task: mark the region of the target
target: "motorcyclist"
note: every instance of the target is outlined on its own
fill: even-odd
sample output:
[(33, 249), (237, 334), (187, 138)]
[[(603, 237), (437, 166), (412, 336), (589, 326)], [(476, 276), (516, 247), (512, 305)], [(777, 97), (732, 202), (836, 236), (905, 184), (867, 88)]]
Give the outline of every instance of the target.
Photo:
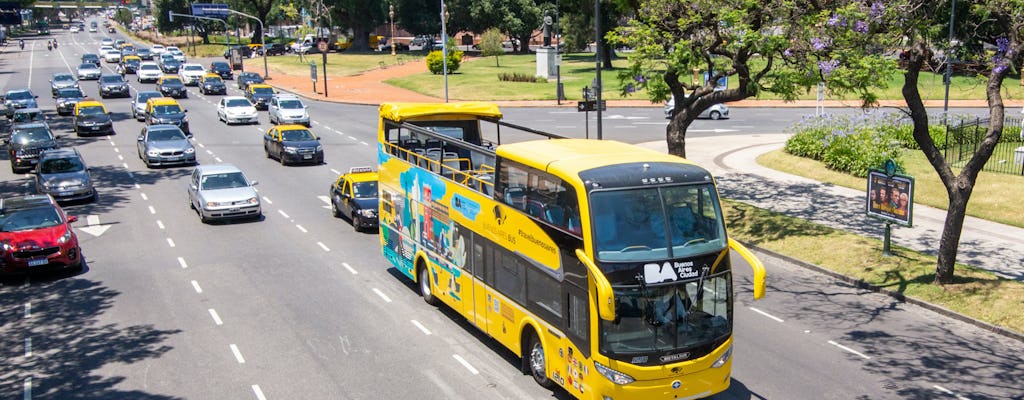
[(22, 39), (19, 40), (19, 45), (21, 50), (24, 50), (25, 44), (24, 40)]
[(56, 49), (58, 46), (57, 40), (55, 39), (53, 39), (53, 47)]
[(53, 45), (51, 41), (49, 39), (47, 42), (47, 46), (48, 50), (52, 50), (53, 49)]

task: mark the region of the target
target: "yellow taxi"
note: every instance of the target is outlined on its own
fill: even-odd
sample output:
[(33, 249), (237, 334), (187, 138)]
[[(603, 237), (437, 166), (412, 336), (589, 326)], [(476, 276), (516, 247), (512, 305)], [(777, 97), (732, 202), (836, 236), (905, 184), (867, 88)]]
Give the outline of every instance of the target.
[(220, 75), (216, 73), (208, 73), (202, 77), (198, 86), (201, 93), (206, 94), (219, 94), (226, 95), (227, 93), (225, 83)]
[(277, 125), (267, 130), (264, 136), (264, 145), (266, 157), (279, 160), (282, 165), (286, 165), (290, 163), (307, 163), (322, 164), (324, 160), (323, 147), (320, 142), (320, 138), (313, 133), (308, 127), (301, 125)]
[(370, 167), (353, 167), (346, 173), (340, 175), (331, 186), (329, 196), (331, 200), (333, 213), (335, 217), (349, 218), (355, 230), (359, 231), (364, 230), (377, 229), (379, 225), (378, 212), (379, 203), (378, 190), (378, 173)]
[(147, 125), (166, 124), (177, 126), (186, 134), (190, 134), (189, 123), (186, 116), (187, 110), (180, 105), (174, 98), (164, 97), (155, 97), (147, 100), (145, 114), (145, 121)]
[(245, 97), (259, 110), (268, 110), (270, 101), (274, 95), (275, 92), (272, 86), (265, 84), (249, 84), (245, 91)]
[(112, 122), (110, 115), (102, 103), (92, 99), (86, 98), (76, 104), (73, 112), (74, 128), (76, 134), (80, 137), (92, 134), (114, 134)]
[(141, 57), (133, 55), (124, 55), (118, 67), (118, 71), (122, 74), (135, 74), (137, 71), (142, 61)]
[(263, 49), (261, 44), (257, 43), (250, 43), (252, 44), (248, 44), (248, 46), (252, 54), (257, 55), (262, 55), (263, 53)]

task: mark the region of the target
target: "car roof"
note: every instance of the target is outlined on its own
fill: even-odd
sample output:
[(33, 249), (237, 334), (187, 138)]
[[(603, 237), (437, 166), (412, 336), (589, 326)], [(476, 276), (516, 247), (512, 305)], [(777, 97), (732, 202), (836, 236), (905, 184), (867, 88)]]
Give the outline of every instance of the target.
[(49, 129), (49, 126), (45, 122), (37, 121), (30, 122), (15, 124), (12, 128), (12, 132), (15, 130), (41, 127)]
[(279, 100), (297, 100), (301, 101), (301, 100), (297, 95), (289, 93), (279, 93), (274, 96), (275, 97)]
[(55, 206), (54, 200), (48, 195), (27, 195), (25, 196), (21, 196), (9, 197), (0, 199), (0, 213), (5, 213), (12, 210), (19, 210)]
[(273, 87), (267, 84), (257, 83), (255, 83), (253, 84), (248, 85), (248, 88), (252, 89), (259, 88), (272, 88)]
[(44, 151), (40, 154), (40, 158), (63, 158), (74, 157), (81, 158), (80, 154), (75, 148), (67, 147), (60, 147), (62, 148), (49, 149)]
[(64, 76), (73, 78), (73, 76), (71, 73), (63, 72), (52, 73), (52, 77), (56, 78), (57, 77), (64, 77)]
[(84, 100), (77, 103), (76, 104), (76, 108), (81, 108), (95, 106), (103, 107), (105, 108), (103, 104), (101, 102), (94, 100)]
[(276, 128), (281, 132), (294, 130), (310, 130), (310, 129), (303, 125), (295, 124), (282, 124), (284, 125), (279, 125), (272, 127), (271, 128), (271, 129)]
[(9, 90), (7, 91), (7, 95), (9, 95), (15, 93), (19, 93), (26, 92), (31, 94), (32, 93), (30, 89), (15, 89), (13, 90)]
[[(22, 113), (28, 114), (29, 113), (41, 113), (42, 111), (41, 109), (33, 107), (34, 108), (25, 108), (13, 110), (15, 114)], [(75, 89), (73, 88), (65, 88), (68, 89)]]
[(153, 98), (149, 98), (146, 103), (150, 103), (154, 105), (171, 105), (169, 104), (180, 105), (174, 98), (166, 97), (157, 97)]
[(160, 79), (158, 80), (162, 81), (166, 79), (180, 80), (180, 78), (176, 75), (164, 75), (158, 78)]
[(372, 170), (372, 167), (352, 167), (348, 173), (342, 174), (342, 179), (354, 182), (359, 182), (378, 181), (378, 172)]
[(83, 67), (90, 68), (99, 69), (99, 66), (98, 66), (93, 63), (85, 62), (86, 63), (82, 63), (79, 65), (79, 69), (81, 69)]
[(204, 74), (203, 78), (216, 78), (220, 79), (222, 77), (218, 74), (214, 73), (208, 73)]
[(229, 100), (244, 100), (248, 101), (249, 100), (245, 97), (241, 96), (225, 96), (221, 98), (226, 101)]
[(211, 165), (201, 165), (196, 167), (196, 169), (200, 175), (204, 175), (221, 173), (242, 172), (240, 169), (232, 164), (215, 164)]
[(147, 132), (162, 130), (174, 130), (181, 131), (181, 129), (175, 125), (167, 124), (156, 124), (152, 125), (149, 125), (143, 128)]
[(147, 91), (140, 91), (136, 92), (136, 98), (141, 95), (148, 95), (150, 96), (155, 95), (159, 97), (163, 97), (162, 93), (158, 92), (160, 91), (154, 91), (151, 90)]
[(152, 61), (143, 61), (140, 65), (140, 67), (145, 66), (150, 66), (159, 67), (159, 66), (156, 62)]

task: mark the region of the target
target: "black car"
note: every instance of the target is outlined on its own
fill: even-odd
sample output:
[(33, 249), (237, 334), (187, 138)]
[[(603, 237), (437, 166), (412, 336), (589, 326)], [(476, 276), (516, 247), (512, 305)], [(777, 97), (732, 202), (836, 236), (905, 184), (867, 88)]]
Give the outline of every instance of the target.
[(188, 98), (188, 93), (181, 79), (175, 76), (165, 76), (158, 81), (157, 88), (161, 93), (164, 96), (176, 98)]
[(273, 88), (267, 85), (258, 85), (254, 83), (249, 85), (244, 95), (254, 106), (258, 110), (268, 110), (270, 101), (275, 95)]
[(378, 215), (379, 202), (378, 193), (378, 181), (377, 174), (369, 167), (352, 167), (347, 174), (342, 174), (331, 186), (329, 192), (334, 217), (348, 217), (356, 231), (375, 229), (379, 227)]
[(233, 79), (234, 75), (232, 70), (230, 66), (227, 62), (219, 61), (213, 61), (208, 69), (208, 73), (215, 73), (221, 76), (221, 78), (231, 80), (229, 79)]
[(278, 159), (282, 166), (292, 163), (310, 163), (318, 165), (324, 163), (324, 154), (320, 139), (307, 128), (295, 125), (284, 125), (270, 128), (264, 135), (264, 146), (266, 158)]
[(230, 56), (232, 49), (238, 49), (241, 53), (242, 57), (247, 58), (252, 58), (252, 50), (249, 46), (243, 45), (235, 45), (230, 47), (223, 52), (223, 56), (226, 60)]
[(63, 88), (59, 90), (55, 98), (56, 108), (58, 115), (68, 115), (73, 113), (75, 105), (85, 97), (80, 88), (76, 87), (69, 88)]
[(101, 66), (101, 61), (98, 55), (96, 54), (90, 53), (86, 53), (88, 54), (83, 54), (81, 57), (81, 63), (92, 63), (96, 65), (97, 66)]
[(157, 105), (153, 105), (153, 109), (146, 115), (146, 125), (172, 125), (176, 126), (187, 135), (191, 135), (189, 124), (186, 114), (187, 110), (182, 108), (179, 104), (161, 104)]
[(282, 55), (286, 54), (288, 51), (288, 47), (283, 44), (277, 43), (270, 43), (272, 44), (267, 44), (267, 48), (266, 53), (267, 56)]
[(100, 105), (93, 103), (93, 105), (78, 107), (78, 111), (74, 118), (74, 130), (79, 137), (85, 136), (89, 134), (114, 134), (114, 131), (111, 118), (108, 112)]
[(168, 55), (166, 57), (162, 56), (161, 60), (159, 63), (161, 69), (164, 73), (171, 74), (177, 74), (181, 66), (181, 62), (175, 59), (172, 56)]
[(200, 91), (204, 94), (219, 94), (226, 95), (227, 91), (226, 86), (222, 78), (215, 76), (212, 74), (208, 74), (202, 78), (202, 80), (199, 85)]
[(112, 26), (111, 26), (107, 28), (108, 33), (116, 33), (116, 29)]
[(254, 83), (264, 83), (263, 79), (258, 73), (252, 72), (241, 72), (236, 79), (237, 87), (242, 90), (246, 90), (249, 84)]
[(121, 75), (111, 74), (106, 75), (102, 75), (99, 80), (99, 91), (101, 99), (113, 96), (124, 97), (129, 97), (130, 93), (128, 84)]
[(135, 55), (139, 57), (143, 60), (153, 60), (154, 56), (150, 49), (146, 48), (142, 47), (144, 48), (138, 48)]
[(12, 130), (8, 145), (8, 150), (11, 167), (12, 172), (17, 173), (21, 171), (33, 168), (38, 161), (39, 154), (48, 149), (54, 149), (59, 147), (52, 132), (46, 123), (39, 122), (31, 123), (15, 125)]
[(138, 69), (141, 64), (141, 59), (131, 58), (123, 60), (118, 66), (118, 71), (124, 74), (136, 74)]

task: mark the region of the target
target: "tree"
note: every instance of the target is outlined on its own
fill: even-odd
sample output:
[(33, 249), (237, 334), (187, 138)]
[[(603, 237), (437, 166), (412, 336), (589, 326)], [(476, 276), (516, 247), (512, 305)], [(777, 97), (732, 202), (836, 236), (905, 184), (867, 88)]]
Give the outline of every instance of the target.
[[(565, 42), (565, 47), (572, 51), (582, 51), (595, 40), (594, 23), (594, 0), (562, 0), (559, 5), (560, 30)], [(616, 44), (607, 39), (608, 33), (616, 30), (620, 22), (636, 15), (639, 5), (635, 0), (601, 0), (599, 3), (601, 8), (602, 68), (609, 70), (613, 69), (612, 60), (618, 57), (614, 50)]]
[[(272, 14), (272, 11), (277, 4), (277, 0), (231, 0), (229, 3), (233, 9), (250, 14), (262, 21), (264, 26), (271, 24), (274, 21), (269, 18)], [(242, 21), (247, 21), (252, 23), (254, 41), (259, 43), (259, 39), (263, 34), (260, 24), (247, 18)]]
[(1000, 90), (1008, 73), (1021, 63), (1021, 55), (1024, 51), (1022, 36), (1024, 32), (1024, 3), (1012, 0), (998, 0), (976, 1), (969, 10), (970, 14), (958, 18), (957, 23), (963, 25), (960, 32), (970, 32), (962, 38), (996, 45), (989, 59), (990, 67), (986, 81), (986, 98), (989, 110), (990, 124), (983, 139), (970, 159), (962, 168), (959, 174), (955, 174), (928, 132), (929, 119), (917, 86), (920, 70), (931, 57), (931, 47), (938, 46), (949, 48), (937, 23), (941, 12), (948, 16), (949, 6), (940, 7), (928, 0), (915, 0), (904, 14), (908, 29), (897, 33), (907, 39), (907, 68), (902, 92), (913, 124), (913, 136), (928, 160), (938, 174), (946, 190), (949, 201), (939, 246), (934, 283), (945, 284), (954, 283), (955, 263), (967, 205), (979, 173), (991, 156), (1003, 133), (1005, 110)]
[(452, 16), (453, 25), (448, 27), (450, 32), (455, 32), (459, 29), (467, 29), (472, 31), (481, 32), (491, 28), (496, 28), (513, 39), (513, 52), (520, 53), (529, 53), (528, 44), (534, 32), (542, 25), (543, 8), (537, 4), (535, 0), (457, 0), (449, 2), (449, 11)]
[(154, 2), (154, 14), (156, 18), (156, 26), (159, 32), (164, 34), (168, 34), (176, 30), (182, 29), (188, 19), (182, 18), (175, 18), (172, 22), (169, 18), (168, 10), (180, 14), (190, 14), (190, 10), (187, 2), (171, 0), (158, 0)]
[(485, 57), (490, 56), (494, 56), (495, 60), (495, 66), (499, 67), (499, 56), (504, 54), (503, 43), (504, 35), (496, 28), (492, 28), (485, 31), (481, 36), (481, 40), (479, 46), (481, 51), (481, 55)]
[(351, 30), (353, 35), (351, 50), (366, 51), (370, 50), (368, 38), (374, 28), (388, 20), (387, 13), (387, 4), (379, 0), (333, 0), (332, 14), (336, 23)]
[[(877, 2), (868, 4), (861, 0), (839, 0), (830, 2), (773, 0), (765, 2), (742, 0), (697, 0), (682, 2), (675, 0), (641, 0), (634, 18), (608, 36), (611, 41), (620, 42), (634, 49), (629, 58), (629, 68), (619, 73), (621, 90), (626, 93), (645, 88), (651, 101), (663, 101), (672, 96), (675, 100), (674, 113), (666, 129), (666, 140), (671, 154), (685, 157), (685, 131), (700, 112), (717, 103), (736, 101), (756, 96), (761, 92), (775, 93), (790, 101), (822, 82), (835, 95), (857, 94), (866, 107), (878, 102), (872, 88), (882, 86), (895, 71), (896, 61), (882, 50), (894, 48), (892, 35), (886, 35), (891, 17), (899, 12), (896, 8)], [(717, 82), (724, 77), (733, 80), (728, 89), (716, 90)], [(702, 82), (697, 72), (706, 72), (709, 78)]]

